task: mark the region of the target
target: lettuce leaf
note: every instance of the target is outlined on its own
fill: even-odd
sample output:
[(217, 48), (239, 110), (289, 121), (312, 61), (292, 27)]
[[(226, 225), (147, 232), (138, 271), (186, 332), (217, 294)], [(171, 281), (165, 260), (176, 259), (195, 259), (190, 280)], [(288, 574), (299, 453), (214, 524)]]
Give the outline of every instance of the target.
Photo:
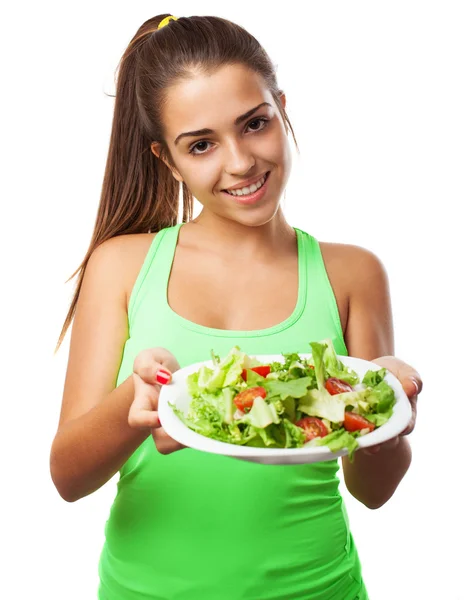
[(312, 441), (318, 446), (327, 445), (332, 452), (336, 452), (345, 448), (348, 450), (348, 455), (350, 462), (353, 462), (355, 450), (358, 448), (358, 443), (356, 438), (359, 437), (359, 432), (349, 432), (343, 429), (339, 429), (322, 438), (316, 438)]
[(340, 379), (353, 386), (359, 383), (359, 378), (357, 373), (343, 363), (337, 356), (332, 340), (328, 338), (321, 341), (326, 345), (326, 349), (323, 358), (325, 369), (329, 377), (335, 377)]
[(262, 385), (266, 390), (268, 399), (277, 396), (284, 400), (289, 397), (296, 398), (300, 398), (306, 395), (308, 387), (311, 385), (312, 381), (311, 377), (302, 377), (302, 378), (285, 381), (270, 379), (271, 380), (265, 379), (258, 385)]

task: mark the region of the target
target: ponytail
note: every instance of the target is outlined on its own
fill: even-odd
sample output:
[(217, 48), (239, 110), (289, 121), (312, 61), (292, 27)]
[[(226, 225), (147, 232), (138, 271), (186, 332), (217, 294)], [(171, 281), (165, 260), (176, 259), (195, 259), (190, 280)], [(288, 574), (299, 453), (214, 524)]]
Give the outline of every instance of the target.
[[(243, 64), (263, 78), (283, 118), (287, 133), (289, 125), (297, 147), (292, 126), (280, 100), (282, 92), (277, 85), (275, 67), (258, 41), (241, 26), (219, 17), (205, 16), (180, 17), (158, 31), (158, 25), (169, 13), (150, 18), (140, 27), (128, 46), (119, 63), (116, 95), (109, 149), (98, 210), (90, 244), (82, 263), (66, 282), (79, 275), (71, 304), (60, 334), (55, 352), (57, 352), (74, 317), (86, 267), (94, 250), (105, 241), (119, 235), (157, 232), (178, 223), (180, 185), (166, 164), (174, 166), (171, 154), (164, 138), (162, 111), (169, 87), (179, 81), (192, 77), (196, 70), (204, 74), (211, 74), (224, 65)], [(193, 197), (187, 185), (182, 182), (182, 222), (192, 219)], [(161, 160), (151, 152), (151, 142), (158, 142), (162, 149)]]
[[(173, 177), (170, 169), (151, 152), (151, 144), (153, 140), (143, 126), (137, 99), (137, 51), (140, 44), (146, 43), (146, 36), (140, 35), (137, 44), (131, 44), (119, 63), (116, 96), (112, 125), (110, 142), (100, 200), (91, 241), (83, 261), (66, 282), (67, 283), (78, 273), (78, 278), (71, 303), (55, 349), (55, 354), (60, 347), (74, 316), (87, 264), (94, 250), (105, 241), (119, 235), (138, 233), (152, 233), (177, 224), (179, 213), (179, 182)], [(185, 184), (182, 221), (187, 222), (192, 216), (193, 197)]]

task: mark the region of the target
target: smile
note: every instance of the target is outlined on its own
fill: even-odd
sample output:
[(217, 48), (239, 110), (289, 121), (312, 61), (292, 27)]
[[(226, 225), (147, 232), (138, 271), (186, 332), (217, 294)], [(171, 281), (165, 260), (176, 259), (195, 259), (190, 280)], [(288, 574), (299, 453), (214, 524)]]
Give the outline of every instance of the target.
[(251, 186), (242, 188), (241, 190), (223, 191), (224, 194), (232, 198), (237, 204), (246, 205), (254, 204), (260, 200), (264, 195), (268, 187), (268, 181), (269, 181), (271, 172), (268, 172), (263, 178)]
[(267, 178), (268, 174), (267, 172), (260, 180), (248, 187), (244, 187), (240, 189), (234, 190), (223, 190), (232, 195), (237, 196), (248, 195), (253, 193), (263, 186)]

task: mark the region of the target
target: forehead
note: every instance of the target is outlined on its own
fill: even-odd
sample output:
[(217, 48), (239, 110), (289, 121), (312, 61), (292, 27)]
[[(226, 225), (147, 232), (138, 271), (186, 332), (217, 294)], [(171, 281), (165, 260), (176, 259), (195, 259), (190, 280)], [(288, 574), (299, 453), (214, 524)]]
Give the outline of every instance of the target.
[(236, 117), (264, 101), (272, 103), (272, 97), (261, 76), (241, 65), (224, 66), (210, 76), (196, 74), (193, 78), (175, 85), (168, 90), (166, 104), (163, 110), (164, 123), (167, 136), (173, 139), (181, 132), (206, 128), (217, 129), (232, 125)]

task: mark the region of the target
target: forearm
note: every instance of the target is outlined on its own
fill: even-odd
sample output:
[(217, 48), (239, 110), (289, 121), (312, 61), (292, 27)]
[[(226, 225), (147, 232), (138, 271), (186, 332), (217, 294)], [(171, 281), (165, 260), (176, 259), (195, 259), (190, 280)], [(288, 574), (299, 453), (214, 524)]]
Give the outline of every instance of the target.
[(346, 486), (352, 495), (369, 508), (375, 509), (386, 503), (393, 494), (410, 466), (411, 460), (411, 447), (405, 436), (400, 438), (396, 448), (385, 449), (382, 444), (378, 453), (370, 455), (366, 454), (361, 451), (357, 451), (354, 456), (354, 462), (350, 463), (347, 456), (342, 458), (345, 481)]
[(132, 429), (128, 424), (128, 413), (134, 397), (134, 385), (131, 376), (87, 413), (61, 426), (58, 431), (52, 445), (50, 461), (51, 475), (57, 490), (64, 499), (71, 502), (79, 499), (98, 489), (112, 477), (146, 438), (150, 432), (146, 430)]

